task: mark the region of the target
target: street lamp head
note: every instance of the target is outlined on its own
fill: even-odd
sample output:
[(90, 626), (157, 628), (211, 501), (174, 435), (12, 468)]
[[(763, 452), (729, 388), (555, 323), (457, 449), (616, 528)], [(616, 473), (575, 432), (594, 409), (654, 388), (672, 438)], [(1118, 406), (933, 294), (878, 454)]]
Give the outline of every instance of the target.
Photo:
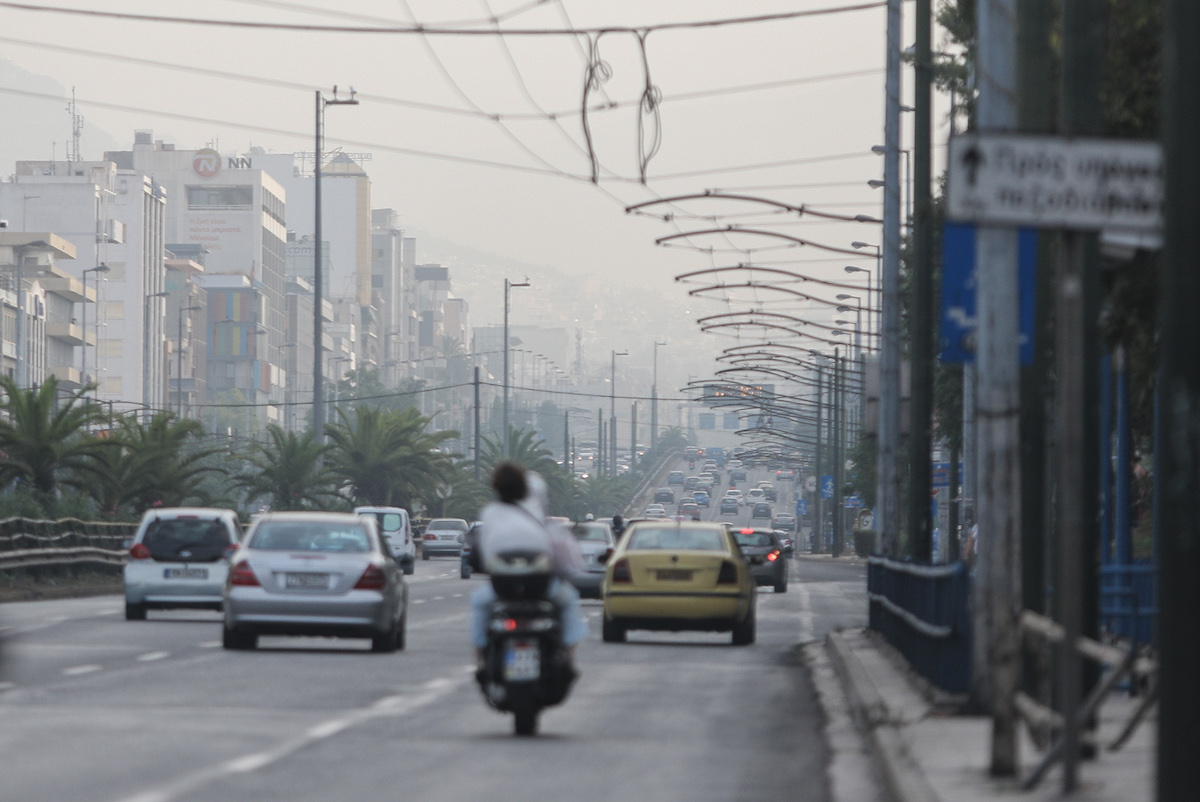
[(848, 273), (858, 273), (856, 272), (871, 273), (868, 269), (857, 266), (852, 265), (844, 266), (844, 271)]
[(838, 306), (835, 311), (842, 313), (853, 311), (850, 307), (844, 306)]
[(867, 182), (869, 187), (877, 189), (886, 186), (886, 182), (884, 180), (876, 179), (872, 179)]
[(83, 273), (93, 272), (100, 273), (106, 273), (110, 272), (111, 268), (105, 263), (101, 263), (94, 267), (85, 269)]
[(871, 147), (871, 151), (876, 154), (881, 155), (886, 153), (886, 147), (882, 145), (875, 145)]
[(866, 242), (860, 241), (855, 241), (851, 243), (851, 247), (856, 249), (869, 248), (873, 248), (878, 246)]
[(883, 221), (876, 217), (864, 214), (857, 214), (854, 218), (856, 222), (881, 224)]
[(858, 300), (859, 297), (844, 293), (840, 293), (835, 296), (837, 300), (852, 300), (850, 299)]

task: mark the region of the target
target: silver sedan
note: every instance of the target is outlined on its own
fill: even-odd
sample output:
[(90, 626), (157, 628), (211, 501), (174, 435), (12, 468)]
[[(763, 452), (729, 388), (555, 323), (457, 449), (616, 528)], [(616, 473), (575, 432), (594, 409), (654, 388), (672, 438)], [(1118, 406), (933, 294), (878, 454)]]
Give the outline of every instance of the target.
[(339, 513), (294, 512), (266, 514), (257, 520), (233, 558), (224, 593), (224, 647), (228, 649), (255, 649), (259, 635), (296, 635), (371, 638), (373, 652), (391, 652), (405, 645), (407, 590), (402, 571), (383, 542), (373, 518)]

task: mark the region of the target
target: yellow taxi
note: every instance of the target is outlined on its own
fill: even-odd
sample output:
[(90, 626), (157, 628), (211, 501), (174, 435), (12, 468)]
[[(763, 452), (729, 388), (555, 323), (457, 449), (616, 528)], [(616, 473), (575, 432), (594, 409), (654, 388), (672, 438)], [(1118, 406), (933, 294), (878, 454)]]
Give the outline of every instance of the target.
[(723, 524), (692, 521), (639, 521), (630, 526), (607, 561), (602, 591), (604, 613), (602, 631), (605, 642), (624, 642), (629, 629), (680, 631), (687, 630), (732, 632), (733, 645), (748, 645), (755, 641), (755, 603), (758, 591), (749, 566), (734, 538)]

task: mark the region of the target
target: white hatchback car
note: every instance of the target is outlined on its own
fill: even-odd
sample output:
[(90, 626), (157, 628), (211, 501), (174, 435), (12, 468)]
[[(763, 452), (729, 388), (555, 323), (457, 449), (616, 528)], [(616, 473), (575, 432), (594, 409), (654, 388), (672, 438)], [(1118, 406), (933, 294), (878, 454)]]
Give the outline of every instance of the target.
[(766, 501), (765, 491), (762, 488), (756, 487), (749, 490), (746, 494), (745, 499), (748, 504), (752, 504)]
[(213, 508), (161, 508), (146, 511), (134, 537), (130, 542), (130, 561), (124, 566), (125, 616), (127, 620), (145, 620), (147, 609), (190, 608), (222, 610), (223, 591), (229, 567), (227, 559), (238, 546), (242, 533), (241, 525), (233, 510)]
[(373, 506), (355, 507), (354, 514), (373, 516), (378, 523), (378, 529), (390, 546), (394, 559), (408, 576), (415, 571), (416, 547), (412, 532), (410, 515), (406, 509), (397, 507)]

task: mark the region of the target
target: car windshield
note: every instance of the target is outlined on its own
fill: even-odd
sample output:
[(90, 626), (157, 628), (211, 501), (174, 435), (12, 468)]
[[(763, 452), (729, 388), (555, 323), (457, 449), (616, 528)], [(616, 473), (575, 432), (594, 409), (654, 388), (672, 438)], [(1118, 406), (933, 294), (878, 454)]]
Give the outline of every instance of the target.
[(250, 548), (262, 550), (364, 553), (371, 550), (367, 532), (363, 527), (339, 522), (313, 521), (270, 521), (259, 524), (250, 543)]
[(668, 549), (726, 551), (726, 546), (719, 530), (705, 528), (649, 526), (635, 529), (627, 546), (627, 550), (663, 550)]
[(763, 547), (773, 545), (772, 538), (770, 534), (758, 532), (750, 533), (736, 533), (735, 537), (739, 545), (743, 547)]
[(469, 528), (465, 521), (456, 519), (435, 519), (428, 525), (427, 530), (435, 530), (458, 531), (465, 532)]
[(599, 525), (577, 524), (572, 529), (572, 533), (578, 541), (585, 542), (593, 542), (606, 543), (608, 539), (604, 527)]
[(142, 541), (154, 560), (185, 560), (191, 562), (210, 562), (219, 559), (231, 541), (226, 528), (220, 521), (209, 518), (174, 518), (153, 520), (148, 526)]

